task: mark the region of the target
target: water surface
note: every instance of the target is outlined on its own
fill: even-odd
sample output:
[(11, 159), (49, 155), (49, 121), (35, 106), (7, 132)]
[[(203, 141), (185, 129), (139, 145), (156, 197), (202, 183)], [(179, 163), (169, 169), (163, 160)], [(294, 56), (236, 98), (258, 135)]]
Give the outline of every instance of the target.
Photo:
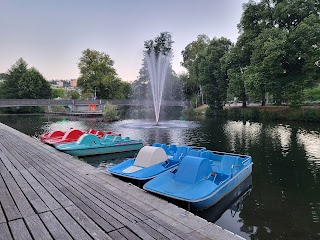
[[(320, 128), (318, 124), (295, 123), (271, 123), (232, 121), (218, 119), (183, 121), (173, 120), (160, 122), (161, 127), (156, 127), (152, 122), (131, 119), (110, 123), (102, 122), (94, 118), (70, 118), (54, 116), (6, 115), (0, 115), (0, 121), (20, 131), (32, 136), (37, 136), (49, 129), (61, 129), (66, 130), (71, 127), (85, 130), (92, 128), (119, 132), (134, 139), (142, 139), (146, 145), (158, 142), (169, 144), (173, 143), (183, 145), (202, 146), (212, 150), (238, 153), (251, 155), (254, 163), (252, 177), (248, 179), (225, 199), (210, 209), (195, 213), (204, 218), (247, 239), (320, 239)], [(87, 158), (86, 161), (102, 170), (108, 167), (136, 154), (134, 152)]]

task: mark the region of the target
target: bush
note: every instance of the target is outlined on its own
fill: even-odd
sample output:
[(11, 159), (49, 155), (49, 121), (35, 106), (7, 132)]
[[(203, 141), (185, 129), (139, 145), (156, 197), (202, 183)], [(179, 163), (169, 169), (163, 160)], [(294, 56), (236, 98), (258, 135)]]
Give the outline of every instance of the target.
[(118, 114), (118, 110), (117, 110), (116, 106), (108, 103), (108, 104), (105, 105), (103, 115), (105, 120), (112, 121), (118, 120), (119, 118)]

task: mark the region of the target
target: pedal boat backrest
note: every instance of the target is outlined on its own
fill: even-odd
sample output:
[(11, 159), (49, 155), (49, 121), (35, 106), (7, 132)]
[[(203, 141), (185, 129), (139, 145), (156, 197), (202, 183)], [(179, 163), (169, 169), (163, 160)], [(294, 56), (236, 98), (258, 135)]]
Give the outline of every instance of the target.
[(211, 165), (209, 159), (205, 158), (196, 157), (187, 155), (182, 160), (174, 177), (176, 181), (178, 181), (190, 184), (194, 184), (202, 180), (204, 180), (208, 178), (211, 174), (212, 170), (211, 169)]
[(95, 135), (93, 134), (83, 134), (77, 141), (76, 143), (80, 145), (91, 145), (89, 146), (97, 145), (101, 145), (100, 139)]
[(221, 160), (220, 172), (224, 174), (228, 175), (232, 177), (234, 173), (235, 166), (239, 163), (239, 158), (241, 157), (229, 155), (224, 155)]
[(177, 160), (181, 161), (182, 158), (186, 156), (186, 154), (193, 148), (186, 146), (178, 146), (176, 151), (173, 157), (172, 158), (173, 160)]
[(106, 143), (107, 142), (112, 142), (114, 138), (114, 136), (110, 134), (105, 135), (102, 139), (102, 142)]
[(64, 140), (68, 138), (75, 139), (77, 139), (84, 134), (84, 132), (80, 130), (76, 129), (70, 129), (70, 130), (66, 132), (64, 136), (63, 135), (62, 140)]
[(113, 141), (113, 143), (120, 143), (124, 141), (121, 136), (114, 136)]
[(144, 146), (139, 152), (134, 162), (134, 166), (142, 167), (146, 168), (160, 163), (166, 161), (168, 157), (164, 149), (160, 147), (146, 146)]

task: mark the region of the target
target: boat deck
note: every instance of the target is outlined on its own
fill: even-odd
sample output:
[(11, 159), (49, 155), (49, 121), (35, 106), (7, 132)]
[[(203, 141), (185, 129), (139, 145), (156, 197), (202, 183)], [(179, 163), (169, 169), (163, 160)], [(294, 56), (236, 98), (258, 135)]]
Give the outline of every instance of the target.
[(75, 239), (79, 240), (86, 239), (242, 239), (242, 238), (207, 221), (150, 194), (130, 184), (121, 181), (75, 158), (61, 152), (7, 126), (0, 123), (0, 239), (14, 239), (18, 240), (39, 239)]

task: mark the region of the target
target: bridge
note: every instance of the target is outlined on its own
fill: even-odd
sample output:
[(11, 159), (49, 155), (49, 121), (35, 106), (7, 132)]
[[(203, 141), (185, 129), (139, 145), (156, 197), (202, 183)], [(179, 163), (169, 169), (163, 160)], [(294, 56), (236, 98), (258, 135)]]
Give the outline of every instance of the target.
[[(88, 106), (95, 106), (95, 111), (102, 111), (107, 103), (120, 106), (153, 106), (153, 101), (147, 100), (113, 100), (109, 99), (93, 100), (67, 100), (45, 99), (0, 99), (0, 107), (11, 107), (34, 106), (49, 106), (47, 107), (56, 106), (68, 106), (71, 110), (71, 112), (88, 111)], [(162, 104), (164, 106), (172, 106), (189, 107), (191, 102), (185, 101), (163, 101)]]

